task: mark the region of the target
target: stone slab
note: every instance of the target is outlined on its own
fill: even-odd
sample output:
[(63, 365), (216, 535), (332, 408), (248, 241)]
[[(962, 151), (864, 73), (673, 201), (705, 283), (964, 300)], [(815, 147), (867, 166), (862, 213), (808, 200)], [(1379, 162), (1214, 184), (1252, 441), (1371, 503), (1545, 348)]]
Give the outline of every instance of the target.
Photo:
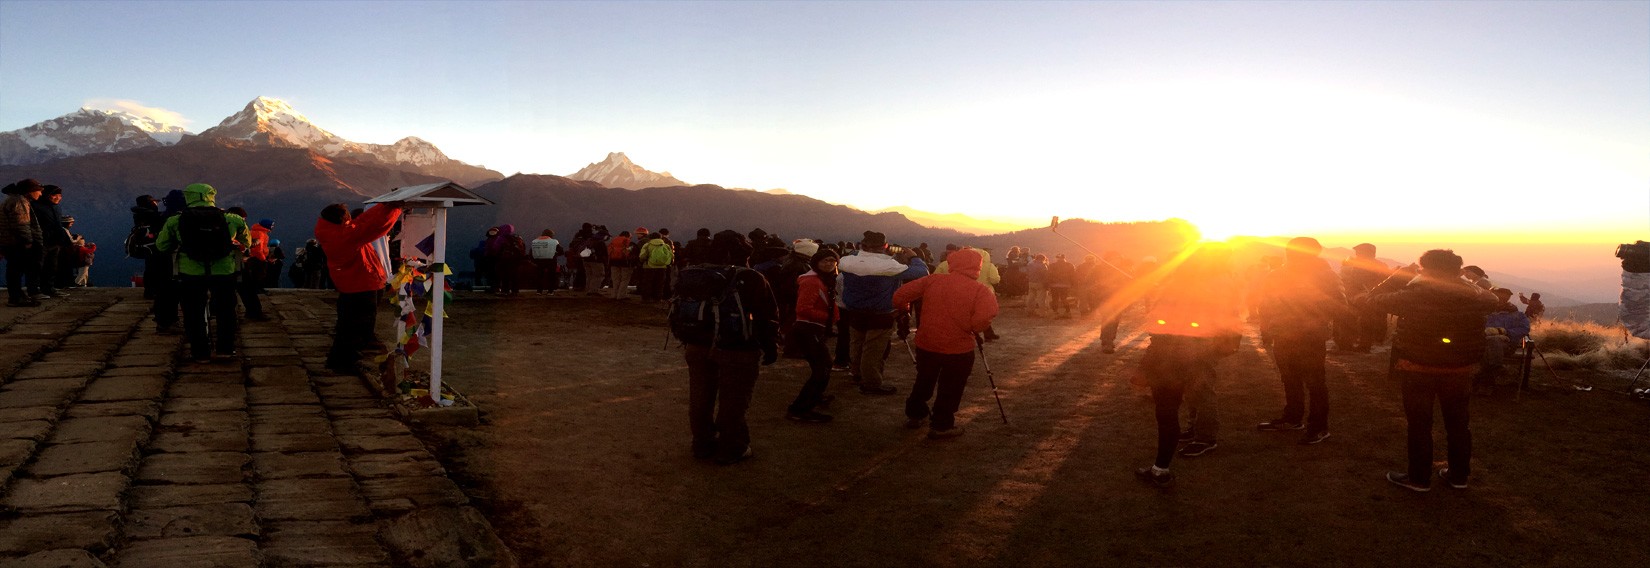
[(214, 398), (245, 399), (247, 395), (247, 390), (245, 386), (238, 383), (191, 383), (174, 385), (167, 395), (176, 398)]
[(75, 548), (65, 548), (39, 552), (20, 558), (8, 560), (0, 560), (0, 568), (108, 568), (103, 562), (86, 550)]
[(169, 366), (134, 366), (132, 367), (115, 367), (106, 369), (100, 373), (100, 377), (104, 378), (117, 377), (150, 376), (168, 377), (172, 374)]
[(248, 335), (243, 333), (242, 340), (242, 344), (250, 352), (255, 349), (276, 348), (284, 348), (290, 351), (293, 344), (291, 338), (285, 335), (268, 334)]
[(45, 479), (15, 479), (9, 492), (0, 502), (0, 507), (15, 508), (29, 514), (60, 512), (95, 511), (115, 511), (121, 509), (121, 494), (129, 484), (129, 479), (120, 473), (106, 472), (62, 476)]
[(383, 419), (394, 419), (394, 415), (388, 408), (375, 407), (373, 408), (343, 409), (328, 409), (328, 415), (334, 420), (338, 420), (362, 418)]
[(40, 442), (29, 439), (6, 439), (0, 441), (0, 466), (16, 467), (26, 462), (33, 455)]
[(15, 439), (17, 440), (44, 441), (53, 428), (53, 423), (46, 420), (31, 420), (33, 421), (4, 423), (0, 428), (0, 437), (9, 440)]
[(242, 352), (249, 357), (283, 357), (294, 358), (299, 356), (299, 352), (295, 349), (289, 346), (249, 346)]
[(253, 567), (262, 565), (257, 543), (249, 539), (238, 537), (214, 536), (197, 536), (140, 541), (135, 542), (119, 551), (116, 557), (117, 565), (123, 567), (216, 568)]
[(80, 400), (89, 402), (143, 400), (159, 400), (165, 393), (167, 380), (165, 376), (149, 375), (147, 376), (125, 376), (113, 377), (105, 376), (93, 381), (82, 395)]
[(160, 419), (160, 424), (164, 430), (181, 432), (194, 431), (236, 431), (245, 432), (249, 424), (249, 418), (245, 412), (237, 411), (226, 411), (222, 412), (185, 412), (163, 413)]
[(312, 567), (373, 563), (387, 563), (390, 557), (371, 535), (324, 533), (311, 534), (279, 533), (272, 536), (263, 543), (262, 554), (271, 565)]
[[(40, 358), (40, 363), (72, 363), (94, 361), (102, 361), (110, 358), (118, 348), (115, 344), (105, 346), (85, 346), (48, 352)], [(76, 337), (71, 335), (70, 338)]]
[(470, 504), (468, 498), (456, 484), (445, 476), (428, 476), (364, 479), (359, 482), (360, 492), (374, 512), (394, 514), (409, 511), (415, 508), (437, 506), (457, 506)]
[(13, 380), (23, 380), (45, 378), (81, 378), (90, 377), (96, 374), (104, 368), (104, 364), (100, 362), (38, 362), (27, 367), (14, 376)]
[(0, 409), (0, 424), (7, 424), (16, 422), (41, 421), (56, 422), (60, 411), (54, 407), (20, 407), (18, 408), (6, 408)]
[(148, 420), (140, 416), (111, 416), (105, 417), (71, 418), (59, 422), (49, 441), (55, 444), (125, 440), (148, 440), (152, 426)]
[(259, 367), (251, 369), (248, 374), (251, 386), (307, 386), (309, 382), (308, 373), (301, 367), (289, 365), (279, 366)]
[(130, 493), (131, 506), (135, 509), (146, 509), (222, 503), (250, 503), (253, 499), (252, 487), (243, 483), (196, 485), (142, 485), (134, 486)]
[(107, 327), (101, 330), (94, 324), (86, 324), (77, 329), (75, 334), (65, 339), (60, 346), (65, 350), (71, 348), (87, 346), (118, 346), (124, 343), (130, 330), (130, 325), (118, 327)]
[[(82, 552), (91, 551), (100, 553), (109, 549), (118, 537), (118, 514), (112, 510), (72, 513), (31, 515), (0, 520), (0, 555), (31, 555), (56, 549), (75, 549)], [(20, 564), (16, 566), (53, 566), (50, 564)]]
[(151, 455), (144, 459), (138, 471), (137, 481), (148, 484), (218, 484), (241, 483), (245, 478), (247, 466), (251, 463), (250, 455), (234, 452), (197, 452), (193, 453), (168, 453)]
[(363, 454), (353, 455), (346, 458), (346, 467), (358, 478), (408, 477), (412, 476), (445, 475), (445, 470), (426, 452), (387, 454)]
[(160, 412), (160, 402), (152, 400), (133, 400), (129, 401), (86, 403), (76, 403), (71, 405), (65, 414), (65, 418), (82, 418), (106, 416), (140, 416), (151, 422), (158, 420)]
[(69, 392), (85, 387), (91, 380), (89, 376), (61, 378), (16, 379), (6, 384), (6, 391), (33, 390), (43, 390)]
[(408, 453), (428, 450), (416, 437), (410, 435), (368, 436), (340, 435), (336, 437), (338, 443), (346, 453), (354, 454), (367, 453)]
[(254, 368), (265, 367), (279, 367), (291, 365), (292, 360), (292, 356), (256, 356), (256, 357), (246, 357), (246, 364), (250, 367)]
[(248, 389), (248, 401), (254, 405), (312, 405), (321, 403), (320, 397), (306, 385), (300, 386), (255, 386)]
[(303, 452), (295, 453), (261, 452), (253, 454), (254, 470), (261, 479), (309, 478), (318, 477), (348, 477), (343, 468), (341, 453), (335, 452)]
[(249, 413), (252, 417), (254, 423), (264, 420), (281, 420), (291, 417), (307, 417), (326, 418), (327, 414), (321, 406), (312, 404), (290, 404), (286, 405), (256, 405), (249, 408)]
[(163, 411), (171, 413), (208, 412), (227, 411), (238, 411), (245, 410), (248, 402), (243, 398), (180, 398), (173, 396), (167, 398), (163, 405)]
[(11, 409), (37, 407), (52, 408), (52, 414), (56, 415), (56, 408), (62, 406), (72, 398), (74, 391), (41, 390), (11, 390), (9, 383), (7, 389), (0, 390), (0, 409)]
[(174, 381), (173, 385), (206, 384), (227, 384), (242, 385), (246, 380), (237, 370), (225, 368), (220, 372), (188, 372), (180, 373)]
[(283, 453), (302, 452), (336, 452), (340, 450), (338, 441), (328, 433), (297, 433), (295, 434), (276, 434), (252, 437), (251, 446), (254, 451), (261, 452), (279, 452)]
[(378, 436), (411, 435), (411, 430), (403, 423), (397, 420), (387, 419), (347, 419), (334, 421), (332, 427), (334, 432), (341, 436)]
[(245, 453), (249, 448), (248, 435), (243, 431), (223, 430), (216, 431), (162, 432), (154, 437), (149, 446), (149, 451), (158, 453), (225, 452)]
[(109, 360), (109, 367), (144, 367), (171, 366), (176, 360), (176, 355), (172, 353), (147, 353), (143, 354), (120, 354)]
[(369, 390), (359, 381), (353, 381), (321, 385), (316, 388), (323, 398), (329, 399), (338, 398), (355, 398), (378, 399), (377, 395)]
[(278, 434), (315, 433), (331, 433), (331, 423), (321, 415), (292, 415), (283, 417), (261, 417), (253, 421), (252, 428), (253, 436), (260, 437)]
[(196, 536), (236, 536), (257, 537), (259, 532), (251, 506), (245, 503), (218, 503), (166, 508), (146, 508), (133, 510), (128, 514), (124, 532), (127, 537), (136, 540)]
[(105, 472), (122, 472), (130, 470), (138, 461), (140, 453), (140, 439), (134, 436), (123, 440), (117, 440), (64, 444), (54, 444), (45, 446), (27, 470), (35, 477), (47, 477)]

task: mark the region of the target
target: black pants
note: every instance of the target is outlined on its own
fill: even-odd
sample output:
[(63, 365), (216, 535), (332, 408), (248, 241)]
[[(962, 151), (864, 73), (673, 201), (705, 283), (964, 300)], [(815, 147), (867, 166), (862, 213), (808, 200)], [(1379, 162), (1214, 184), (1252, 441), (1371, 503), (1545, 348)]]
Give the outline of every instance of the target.
[(208, 322), (208, 307), (212, 318), (216, 319), (216, 352), (220, 354), (233, 354), (238, 328), (236, 309), (236, 277), (232, 274), (207, 276), (179, 276), (179, 299), (183, 308), (183, 319), (193, 358), (200, 359), (209, 357), (213, 351)]
[(1170, 466), (1181, 430), (1179, 410), (1187, 389), (1198, 386), (1204, 381), (1214, 380), (1215, 367), (1220, 355), (1209, 338), (1168, 335), (1153, 335), (1140, 364), (1140, 369), (1152, 386), (1157, 432), (1157, 452), (1154, 464), (1162, 469)]
[(1187, 383), (1170, 381), (1162, 384), (1156, 384), (1151, 387), (1157, 430), (1157, 451), (1154, 463), (1157, 467), (1168, 468), (1176, 451), (1180, 432), (1179, 411)]
[[(905, 405), (906, 416), (912, 420), (931, 416), (932, 428), (938, 430), (951, 429), (955, 424), (955, 414), (960, 404), (964, 389), (973, 367), (974, 351), (958, 354), (942, 354), (916, 348), (916, 377)], [(931, 396), (934, 400), (931, 414), (927, 403)]]
[(261, 305), (260, 295), (266, 267), (265, 263), (255, 260), (250, 260), (245, 263), (237, 288), (237, 292), (248, 317), (256, 319), (264, 317)]
[(1470, 463), (1472, 444), (1468, 412), (1473, 373), (1443, 374), (1419, 373), (1394, 369), (1391, 374), (1401, 383), (1403, 404), (1407, 422), (1407, 440), (1408, 476), (1416, 482), (1425, 483), (1430, 479), (1433, 456), (1432, 420), (1435, 399), (1441, 409), (1446, 433), (1448, 466), (1453, 479), (1466, 479), (1470, 473)]
[(7, 265), (6, 278), (9, 300), (14, 303), (26, 300), (29, 296), (25, 284), (26, 277), (31, 278), (38, 270), (36, 258), (40, 250), (39, 246), (26, 248), (19, 246), (6, 246), (4, 250)]
[(1295, 336), (1285, 333), (1274, 337), (1273, 351), (1285, 394), (1285, 406), (1282, 417), (1285, 422), (1299, 423), (1305, 417), (1308, 432), (1319, 432), (1327, 430), (1328, 403), (1325, 362), (1326, 352), (1325, 337)]
[(35, 272), (31, 274), (28, 284), (28, 289), (32, 293), (55, 294), (55, 280), (62, 249), (62, 246), (44, 246), (40, 251), (34, 262)]
[(179, 284), (173, 272), (173, 259), (171, 255), (156, 252), (146, 261), (144, 278), (145, 296), (153, 301), (152, 313), (158, 329), (169, 328), (177, 324), (179, 317)]
[(668, 268), (644, 268), (637, 271), (640, 276), (638, 283), (638, 287), (644, 301), (653, 302), (664, 299), (666, 283), (668, 276)]
[(553, 292), (558, 288), (559, 278), (555, 259), (532, 259), (536, 274), (537, 286), (536, 291), (543, 293), (546, 292)]
[(328, 367), (351, 367), (361, 358), (361, 352), (375, 341), (375, 330), (377, 309), (379, 303), (380, 291), (371, 291), (339, 294), (337, 302), (337, 315), (333, 345), (328, 355), (327, 362)]
[(790, 342), (802, 350), (803, 355), (809, 366), (809, 376), (798, 395), (788, 409), (790, 414), (803, 414), (813, 410), (818, 406), (829, 384), (832, 362), (832, 354), (826, 343), (828, 337), (822, 325), (800, 322), (792, 327)]
[(760, 367), (761, 351), (728, 350), (690, 344), (685, 346), (685, 358), (689, 373), (689, 406), (688, 410), (694, 455), (732, 461), (738, 459), (749, 445), (750, 439), (746, 416)]

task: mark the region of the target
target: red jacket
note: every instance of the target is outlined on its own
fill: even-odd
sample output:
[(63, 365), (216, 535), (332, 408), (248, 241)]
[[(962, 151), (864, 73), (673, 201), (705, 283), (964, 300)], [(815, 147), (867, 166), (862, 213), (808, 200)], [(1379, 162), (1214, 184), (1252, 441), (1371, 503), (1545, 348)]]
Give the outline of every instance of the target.
[(249, 229), (252, 241), (251, 245), (247, 251), (248, 255), (253, 259), (262, 262), (268, 262), (268, 250), (267, 246), (270, 239), (270, 230), (262, 225), (253, 224)]
[(947, 258), (949, 272), (930, 275), (908, 283), (897, 289), (893, 297), (893, 305), (898, 309), (908, 309), (914, 300), (922, 300), (921, 323), (914, 342), (917, 347), (930, 352), (944, 354), (960, 354), (970, 352), (975, 348), (974, 334), (985, 331), (998, 311), (998, 303), (991, 288), (977, 281), (982, 261), (979, 253), (971, 249), (963, 249), (952, 253)]
[(828, 291), (817, 272), (811, 271), (797, 278), (797, 298), (795, 307), (796, 321), (813, 323), (823, 326), (829, 326), (840, 320), (837, 304), (829, 299), (835, 291)]
[(317, 221), (314, 232), (316, 238), (326, 255), (330, 276), (339, 293), (355, 293), (379, 290), (386, 285), (387, 276), (381, 259), (371, 243), (387, 234), (401, 214), (400, 209), (382, 203), (367, 210), (360, 216), (342, 224), (336, 224), (323, 219)]

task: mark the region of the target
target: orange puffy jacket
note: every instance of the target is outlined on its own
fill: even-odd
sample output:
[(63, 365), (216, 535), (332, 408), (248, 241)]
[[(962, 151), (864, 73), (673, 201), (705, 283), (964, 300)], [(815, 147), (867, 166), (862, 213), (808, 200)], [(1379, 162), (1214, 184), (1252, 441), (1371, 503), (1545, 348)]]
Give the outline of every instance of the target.
[(375, 240), (387, 235), (401, 214), (401, 209), (385, 204), (377, 204), (359, 216), (339, 225), (323, 219), (317, 221), (314, 232), (316, 238), (326, 255), (329, 272), (336, 289), (341, 293), (355, 293), (379, 290), (386, 285), (387, 277), (382, 260), (371, 244)]

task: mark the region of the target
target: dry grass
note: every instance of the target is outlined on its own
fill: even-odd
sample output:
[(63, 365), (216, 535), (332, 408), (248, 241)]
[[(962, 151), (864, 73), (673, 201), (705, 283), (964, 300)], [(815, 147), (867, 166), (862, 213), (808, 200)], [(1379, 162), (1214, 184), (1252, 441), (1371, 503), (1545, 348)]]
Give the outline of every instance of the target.
[(1650, 341), (1632, 339), (1622, 326), (1562, 320), (1544, 321), (1534, 326), (1532, 336), (1538, 339), (1537, 346), (1555, 369), (1585, 369), (1602, 371), (1638, 369), (1650, 356)]

